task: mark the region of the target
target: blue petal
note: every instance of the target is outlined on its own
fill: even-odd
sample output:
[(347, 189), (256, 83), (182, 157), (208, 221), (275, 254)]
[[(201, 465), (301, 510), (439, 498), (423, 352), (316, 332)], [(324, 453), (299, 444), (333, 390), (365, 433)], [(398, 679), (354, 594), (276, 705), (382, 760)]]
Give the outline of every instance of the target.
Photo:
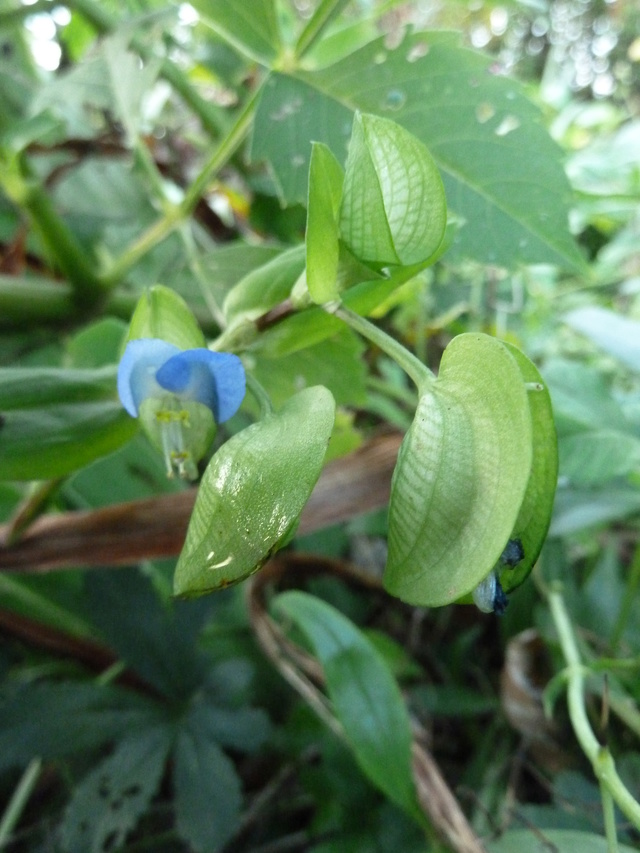
[(160, 339), (145, 338), (133, 340), (128, 343), (119, 365), (117, 385), (120, 399), (127, 412), (136, 418), (142, 401), (150, 397), (160, 396), (165, 392), (156, 380), (157, 370), (170, 358), (180, 352), (179, 348)]
[(228, 420), (238, 409), (245, 395), (245, 375), (242, 363), (238, 357), (232, 354), (213, 352), (205, 348), (198, 348), (180, 352), (167, 360), (158, 371), (156, 377), (157, 381), (163, 388), (176, 394), (183, 399), (194, 400), (209, 406), (218, 424)]

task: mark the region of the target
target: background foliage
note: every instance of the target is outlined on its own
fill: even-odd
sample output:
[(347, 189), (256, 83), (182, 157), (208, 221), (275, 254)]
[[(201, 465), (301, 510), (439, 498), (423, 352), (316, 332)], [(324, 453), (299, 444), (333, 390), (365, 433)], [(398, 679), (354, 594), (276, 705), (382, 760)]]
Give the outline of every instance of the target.
[[(0, 1), (0, 508), (2, 515), (0, 690), (0, 848), (15, 851), (329, 851), (584, 850), (634, 849), (640, 837), (639, 665), (640, 341), (640, 14), (633, 3), (570, 2), (449, 4), (232, 0), (29, 3)], [(338, 406), (329, 455), (341, 458), (379, 435), (409, 429), (418, 399), (397, 364), (319, 307), (296, 304), (295, 285), (310, 258), (334, 270), (338, 257), (322, 251), (336, 232), (335, 217), (307, 222), (306, 205), (333, 205), (356, 111), (396, 122), (429, 150), (442, 179), (449, 208), (444, 251), (425, 269), (400, 268), (389, 277), (354, 226), (345, 278), (350, 308), (371, 317), (436, 371), (444, 348), (456, 334), (485, 332), (520, 348), (537, 363), (551, 396), (559, 437), (560, 471), (550, 534), (536, 568), (500, 620), (467, 606), (415, 609), (383, 594), (375, 578), (385, 560), (386, 514), (353, 508), (339, 524), (295, 536), (271, 579), (188, 602), (172, 599), (173, 552), (160, 542), (153, 558), (131, 556), (124, 568), (95, 567), (96, 528), (75, 543), (75, 557), (53, 571), (9, 571), (34, 518), (164, 496), (177, 508), (186, 487), (165, 477), (163, 462), (116, 400), (114, 375), (131, 314), (145, 288), (162, 282), (186, 300), (207, 336), (239, 351), (278, 409), (300, 389), (325, 384)], [(250, 401), (218, 440), (242, 431), (258, 413)], [(428, 812), (438, 778), (442, 800), (460, 823)], [(619, 784), (613, 792), (598, 783), (613, 755)], [(322, 277), (308, 288), (318, 304), (334, 297)], [(310, 166), (330, 187), (320, 200), (309, 189)], [(366, 224), (368, 210), (355, 187), (354, 210)]]

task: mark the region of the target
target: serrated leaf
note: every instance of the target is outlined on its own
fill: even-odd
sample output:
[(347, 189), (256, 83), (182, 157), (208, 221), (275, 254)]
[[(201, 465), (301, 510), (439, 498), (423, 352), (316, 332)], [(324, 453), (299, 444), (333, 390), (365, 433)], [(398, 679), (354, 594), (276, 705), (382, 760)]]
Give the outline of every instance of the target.
[(381, 656), (357, 627), (331, 605), (304, 592), (290, 591), (277, 596), (274, 606), (298, 627), (310, 641), (324, 671), (328, 693), (357, 762), (369, 779), (390, 799), (412, 816), (419, 814), (411, 768), (411, 735), (409, 717), (398, 686)]
[(446, 605), (472, 591), (492, 570), (512, 532), (525, 494), (532, 464), (532, 429), (527, 394), (518, 364), (503, 343), (483, 334), (464, 334), (454, 338), (443, 354), (438, 378), (423, 390), (412, 426), (403, 440), (393, 479), (389, 513), (389, 548), (384, 583), (389, 592), (411, 603), (429, 606)]
[(146, 810), (159, 785), (172, 738), (172, 729), (168, 726), (142, 730), (120, 742), (110, 756), (99, 764), (76, 788), (65, 814), (61, 829), (61, 845), (65, 853), (108, 853), (120, 846)]
[(175, 571), (174, 589), (175, 595), (198, 595), (241, 581), (254, 572), (282, 545), (299, 516), (319, 476), (334, 421), (335, 403), (329, 391), (320, 385), (302, 391), (290, 399), (278, 413), (269, 415), (231, 438), (217, 451), (203, 475), (184, 546)]
[(321, 143), (312, 143), (307, 208), (306, 239), (306, 280), (310, 295), (316, 303), (321, 304), (337, 298), (339, 294), (337, 278), (340, 251), (338, 217), (342, 193), (344, 175), (340, 165), (329, 148)]
[(524, 551), (524, 558), (514, 567), (506, 566), (500, 573), (500, 582), (505, 593), (513, 590), (525, 580), (538, 558), (548, 531), (552, 514), (558, 474), (558, 445), (549, 391), (535, 365), (517, 348), (505, 342), (504, 344), (516, 362), (521, 372), (523, 382), (527, 384), (527, 393), (532, 429), (532, 463), (526, 492), (510, 538), (519, 539)]
[(179, 733), (174, 752), (174, 788), (177, 831), (197, 853), (206, 853), (220, 848), (238, 826), (242, 800), (240, 780), (231, 761), (218, 746), (215, 728), (215, 718), (209, 718), (207, 708), (199, 705), (191, 711)]
[(144, 338), (155, 338), (163, 340), (185, 350), (207, 346), (202, 332), (186, 302), (174, 291), (162, 285), (154, 285), (141, 296), (132, 316), (126, 341)]
[[(135, 730), (142, 730), (158, 723), (160, 718), (157, 705), (146, 698), (108, 686), (85, 683), (69, 682), (53, 683), (44, 681), (24, 684), (0, 705), (0, 766), (3, 770), (27, 764), (36, 754), (46, 760), (53, 760), (98, 749), (112, 739), (125, 736)], [(68, 737), (69, 731), (73, 731), (73, 738)]]
[(374, 116), (357, 114), (354, 119), (352, 135), (345, 170), (344, 190), (340, 221), (340, 235), (355, 256), (364, 261), (381, 265), (392, 264), (410, 265), (422, 263), (435, 253), (443, 237), (447, 218), (444, 191), (439, 173), (427, 149), (417, 138), (392, 121)]
[(253, 0), (249, 3), (244, 0), (194, 0), (192, 5), (224, 40), (229, 42), (242, 53), (254, 60), (268, 65), (277, 55), (280, 48), (280, 36), (274, 0)]
[[(426, 144), (443, 177), (449, 208), (463, 223), (449, 258), (470, 257), (482, 262), (512, 267), (518, 264), (546, 262), (572, 269), (585, 269), (583, 259), (569, 231), (567, 222), (571, 190), (562, 166), (562, 152), (544, 128), (539, 111), (515, 80), (491, 73), (491, 58), (460, 46), (458, 39), (449, 33), (421, 32), (408, 34), (398, 46), (390, 50), (381, 37), (324, 70), (291, 76), (275, 75), (267, 82), (258, 110), (252, 147), (252, 159), (269, 161), (285, 201), (304, 203), (307, 193), (306, 183), (311, 139), (326, 143), (342, 163), (352, 114), (345, 106), (392, 118)], [(292, 170), (292, 161), (301, 165)]]

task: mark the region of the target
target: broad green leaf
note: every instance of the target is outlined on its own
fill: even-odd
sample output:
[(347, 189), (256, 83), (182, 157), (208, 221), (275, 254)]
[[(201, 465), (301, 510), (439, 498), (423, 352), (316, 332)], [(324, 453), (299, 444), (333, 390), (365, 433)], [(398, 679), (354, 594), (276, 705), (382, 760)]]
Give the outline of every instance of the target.
[(584, 364), (561, 359), (554, 359), (544, 365), (545, 383), (549, 386), (559, 433), (564, 434), (583, 431), (585, 427), (599, 429), (614, 429), (627, 433), (633, 429), (619, 403), (614, 397), (602, 374), (595, 369)]
[(384, 582), (388, 591), (410, 603), (433, 607), (447, 604), (472, 591), (493, 569), (513, 531), (526, 491), (532, 464), (532, 426), (527, 393), (517, 361), (500, 341), (482, 334), (464, 334), (454, 338), (443, 354), (438, 378), (422, 391), (415, 418), (402, 444), (394, 474), (389, 511), (389, 550)]
[(186, 302), (174, 291), (161, 285), (155, 285), (146, 291), (140, 299), (132, 316), (127, 341), (143, 338), (159, 338), (184, 350), (207, 346), (202, 332)]
[(389, 798), (412, 816), (419, 815), (412, 772), (410, 722), (399, 688), (381, 656), (358, 628), (331, 605), (304, 592), (290, 591), (277, 596), (274, 606), (298, 627), (308, 639), (323, 667), (328, 693), (357, 762), (370, 780)]
[(575, 310), (564, 317), (565, 321), (575, 330), (585, 335), (599, 347), (631, 369), (640, 372), (640, 322), (620, 315), (612, 311), (596, 306), (589, 306)]
[(77, 786), (65, 814), (61, 827), (61, 848), (66, 853), (102, 853), (119, 847), (147, 809), (160, 783), (173, 734), (172, 729), (167, 726), (142, 730), (120, 742), (110, 756), (98, 764)]
[(301, 245), (284, 251), (271, 260), (251, 271), (230, 290), (224, 302), (223, 311), (228, 321), (232, 322), (241, 319), (254, 320), (288, 297), (294, 284), (304, 269), (305, 261), (305, 246)]
[(339, 294), (337, 278), (340, 251), (338, 217), (341, 199), (344, 176), (342, 169), (329, 148), (321, 143), (313, 143), (310, 166), (306, 232), (306, 280), (310, 295), (315, 302), (321, 304), (337, 298)]
[(623, 484), (596, 489), (558, 489), (549, 535), (555, 537), (564, 537), (583, 530), (604, 525), (627, 518), (640, 512), (640, 491), (636, 488)]
[(581, 486), (596, 486), (618, 477), (624, 476), (640, 468), (640, 440), (632, 435), (612, 430), (602, 429), (577, 433), (564, 437), (560, 443), (560, 470), (563, 477), (567, 477), (572, 485)]
[(558, 474), (558, 452), (557, 439), (549, 392), (535, 365), (519, 350), (508, 343), (504, 343), (520, 369), (523, 382), (527, 384), (527, 395), (531, 419), (533, 447), (531, 469), (524, 499), (510, 538), (519, 539), (523, 547), (525, 557), (514, 567), (505, 566), (500, 573), (500, 580), (504, 591), (508, 592), (521, 584), (531, 571), (540, 553), (550, 525)]
[(446, 205), (442, 180), (428, 151), (418, 139), (392, 120), (356, 113), (346, 165), (340, 223), (340, 235), (354, 255), (363, 261), (381, 265), (392, 264), (410, 265), (424, 262), (436, 251), (442, 240), (446, 224)]
[(113, 364), (118, 361), (128, 328), (126, 323), (113, 317), (106, 317), (84, 327), (71, 338), (67, 345), (67, 350), (72, 366), (82, 368), (97, 368)]
[(13, 410), (60, 403), (80, 403), (107, 399), (115, 396), (117, 368), (110, 365), (95, 369), (72, 369), (41, 367), (24, 368), (20, 367), (0, 369), (0, 411)]
[[(515, 80), (491, 73), (491, 58), (462, 47), (452, 33), (420, 32), (407, 34), (398, 46), (390, 50), (381, 37), (322, 71), (298, 73), (297, 77), (274, 75), (267, 83), (258, 110), (252, 146), (252, 159), (269, 161), (284, 199), (304, 203), (311, 139), (326, 143), (342, 163), (354, 109), (392, 118), (426, 144), (443, 177), (449, 208), (463, 223), (448, 258), (470, 257), (482, 262), (512, 267), (517, 264), (546, 262), (572, 269), (584, 269), (584, 261), (568, 229), (567, 220), (571, 190), (562, 165), (563, 154), (544, 128), (539, 109), (525, 96), (523, 89)], [(292, 170), (292, 161), (301, 166)]]
[(243, 54), (254, 60), (269, 65), (280, 51), (280, 36), (274, 0), (253, 0), (249, 3), (244, 0), (195, 0), (192, 4), (210, 26), (226, 41), (230, 43)]
[(302, 391), (290, 399), (277, 414), (271, 414), (234, 436), (217, 451), (203, 475), (184, 546), (175, 571), (174, 589), (175, 595), (199, 595), (241, 581), (254, 572), (285, 542), (297, 520), (319, 476), (333, 425), (335, 404), (330, 392), (320, 385)]
[(132, 438), (137, 429), (137, 422), (128, 417), (115, 397), (115, 368), (110, 367), (93, 370), (71, 370), (52, 368), (9, 368), (0, 370), (0, 410), (3, 414), (0, 424), (0, 479), (47, 479), (65, 475), (118, 448)]
[(190, 711), (178, 735), (174, 755), (174, 788), (177, 831), (193, 850), (203, 853), (220, 849), (238, 826), (242, 801), (241, 784), (232, 762), (220, 748), (215, 725), (215, 716), (210, 716), (207, 706), (199, 705)]
[[(533, 831), (529, 829), (509, 830), (498, 839), (487, 843), (488, 850), (492, 853), (512, 853), (516, 851), (520, 853), (545, 853), (552, 849), (557, 853), (604, 853), (609, 853), (610, 848), (605, 837), (591, 833), (573, 830), (557, 829), (549, 829), (545, 829)], [(631, 853), (635, 849), (627, 845), (618, 845), (617, 850), (621, 853)]]

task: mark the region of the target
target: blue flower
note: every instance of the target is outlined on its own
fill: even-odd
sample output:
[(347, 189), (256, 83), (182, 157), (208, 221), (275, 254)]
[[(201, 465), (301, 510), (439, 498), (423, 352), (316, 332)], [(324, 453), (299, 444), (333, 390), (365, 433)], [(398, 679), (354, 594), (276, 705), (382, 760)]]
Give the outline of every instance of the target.
[(163, 451), (169, 477), (177, 470), (180, 476), (192, 479), (197, 476), (196, 462), (205, 455), (215, 434), (216, 424), (228, 420), (238, 409), (245, 395), (245, 373), (240, 359), (233, 354), (213, 352), (205, 348), (183, 350), (163, 340), (152, 338), (131, 340), (127, 345), (118, 369), (118, 391), (122, 404), (129, 414), (140, 419), (151, 440)]

